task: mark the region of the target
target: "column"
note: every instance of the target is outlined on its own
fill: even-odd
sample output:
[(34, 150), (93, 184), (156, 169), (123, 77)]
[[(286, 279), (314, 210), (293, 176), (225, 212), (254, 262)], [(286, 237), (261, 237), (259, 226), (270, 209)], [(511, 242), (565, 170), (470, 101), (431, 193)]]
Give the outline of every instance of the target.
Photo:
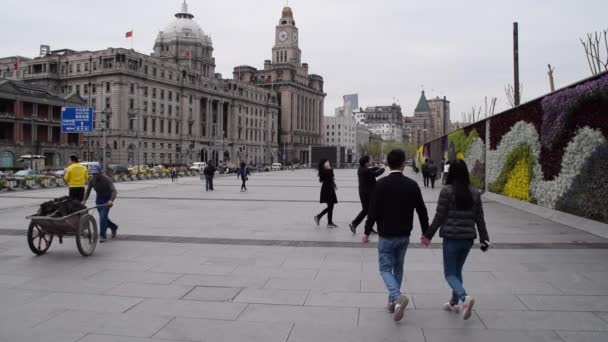
[(206, 116), (207, 136), (206, 136), (209, 141), (211, 136), (212, 130), (212, 107), (213, 99), (211, 98), (207, 98), (206, 109), (207, 107)]

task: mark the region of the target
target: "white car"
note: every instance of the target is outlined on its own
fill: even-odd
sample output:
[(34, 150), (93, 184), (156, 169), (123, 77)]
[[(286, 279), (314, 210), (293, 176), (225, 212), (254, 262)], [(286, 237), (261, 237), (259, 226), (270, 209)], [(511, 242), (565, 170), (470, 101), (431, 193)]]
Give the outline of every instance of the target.
[(190, 170), (195, 171), (197, 171), (202, 172), (207, 165), (207, 163), (203, 162), (194, 162), (192, 166), (191, 165)]
[(282, 164), (280, 163), (273, 163), (272, 166), (272, 171), (278, 171), (282, 170)]

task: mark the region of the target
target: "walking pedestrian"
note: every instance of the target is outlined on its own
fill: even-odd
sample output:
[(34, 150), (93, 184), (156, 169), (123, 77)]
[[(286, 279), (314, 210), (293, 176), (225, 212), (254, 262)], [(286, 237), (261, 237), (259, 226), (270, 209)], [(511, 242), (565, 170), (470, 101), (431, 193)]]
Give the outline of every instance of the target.
[(433, 160), (430, 160), (429, 162), (428, 171), (428, 175), (432, 189), (434, 189), (435, 182), (437, 175), (438, 170), (436, 165), (435, 165)]
[[(403, 175), (403, 171), (405, 167), (405, 154), (403, 150), (397, 149), (390, 152), (387, 157), (390, 174), (377, 182), (369, 208), (368, 219), (365, 226), (366, 232), (370, 231), (374, 223), (378, 223), (378, 233), (379, 237), (378, 246), (379, 270), (382, 278), (389, 293), (388, 299), (387, 310), (392, 313), (394, 321), (399, 321), (403, 318), (405, 309), (410, 300), (401, 291), (404, 268), (404, 260), (411, 232), (413, 228), (414, 209), (417, 213), (423, 234), (429, 227), (427, 211), (419, 186), (415, 181)], [(363, 237), (363, 242), (369, 242), (368, 234)]]
[(206, 191), (214, 191), (213, 183), (213, 179), (215, 175), (216, 169), (212, 161), (209, 161), (208, 165), (204, 168), (203, 172), (205, 180)]
[(250, 176), (250, 171), (249, 169), (244, 162), (241, 162), (239, 170), (237, 172), (237, 179), (241, 178), (242, 182), (241, 188), (241, 192), (246, 192), (247, 190), (246, 183), (248, 180), (248, 176)]
[(313, 218), (318, 227), (321, 219), (326, 213), (328, 218), (328, 223), (327, 228), (337, 228), (338, 226), (333, 223), (333, 209), (335, 204), (338, 203), (336, 193), (337, 187), (335, 183), (334, 174), (328, 159), (321, 159), (318, 166), (318, 173), (319, 181), (322, 183), (320, 197), (320, 203), (324, 203), (327, 204), (327, 208)]
[(89, 176), (87, 167), (86, 167), (79, 163), (79, 160), (77, 155), (74, 154), (70, 156), (70, 164), (67, 168), (64, 177), (64, 181), (68, 184), (69, 188), (69, 197), (80, 202), (83, 202), (85, 197), (85, 187), (87, 184)]
[(383, 174), (385, 171), (385, 167), (370, 167), (370, 160), (369, 156), (363, 156), (359, 161), (358, 177), (359, 185), (359, 195), (362, 207), (362, 209), (353, 221), (348, 225), (352, 233), (356, 235), (356, 228), (368, 214), (369, 203), (376, 184), (376, 178)]
[(443, 166), (443, 171), (442, 184), (444, 185), (446, 184), (447, 176), (449, 172), (450, 165), (450, 161), (446, 161), (444, 167)]
[(428, 160), (425, 160), (421, 167), (422, 177), (423, 175), (423, 181), (424, 187), (428, 187), (429, 185), (429, 164)]
[(95, 202), (97, 206), (102, 206), (97, 208), (100, 222), (100, 238), (99, 242), (103, 243), (107, 241), (107, 229), (110, 228), (111, 232), (111, 237), (115, 238), (117, 234), (118, 226), (109, 219), (109, 212), (117, 196), (117, 192), (111, 178), (105, 175), (101, 172), (101, 168), (97, 165), (93, 165), (90, 170), (92, 177), (89, 181), (85, 197), (83, 203), (87, 201), (92, 188), (96, 193), (96, 198)]
[(436, 231), (440, 229), (439, 235), (443, 238), (443, 258), (445, 279), (452, 290), (452, 298), (442, 306), (444, 310), (456, 313), (461, 312), (465, 320), (470, 318), (475, 301), (464, 289), (462, 272), (464, 264), (477, 236), (478, 231), (481, 244), (481, 249), (484, 253), (489, 247), (489, 238), (485, 222), (480, 192), (470, 185), (469, 173), (466, 163), (460, 159), (451, 162), (446, 184), (440, 194), (434, 219), (429, 229), (424, 232), (421, 241), (425, 246), (429, 245)]

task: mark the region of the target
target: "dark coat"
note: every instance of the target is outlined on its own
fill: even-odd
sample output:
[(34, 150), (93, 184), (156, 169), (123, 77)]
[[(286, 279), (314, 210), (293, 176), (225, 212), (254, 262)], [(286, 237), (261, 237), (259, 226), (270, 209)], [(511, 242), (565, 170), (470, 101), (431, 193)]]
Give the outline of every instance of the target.
[(322, 183), (320, 197), (320, 203), (334, 204), (338, 202), (336, 194), (336, 186), (334, 178), (334, 174), (332, 169), (323, 169), (320, 174), (320, 182)]
[(467, 210), (460, 210), (456, 208), (454, 191), (452, 185), (446, 185), (441, 191), (438, 202), (436, 215), (429, 229), (425, 234), (427, 238), (431, 239), (438, 229), (440, 229), (440, 237), (449, 239), (464, 240), (473, 240), (477, 238), (476, 225), (481, 242), (490, 241), (486, 227), (480, 192), (474, 188), (470, 188), (473, 198), (474, 203), (471, 209)]
[(210, 177), (214, 177), (215, 173), (217, 169), (213, 166), (212, 165), (208, 165), (208, 166), (204, 168), (203, 173), (205, 176)]
[(424, 176), (427, 177), (429, 173), (429, 165), (428, 163), (424, 163), (421, 168), (421, 170)]
[(377, 167), (370, 168), (364, 167), (360, 167), (358, 170), (359, 192), (360, 197), (366, 197), (371, 196), (376, 184), (376, 177), (381, 176), (385, 171), (384, 167), (381, 169)]
[(248, 167), (240, 167), (237, 172), (237, 179), (242, 178), (244, 178), (250, 176), (250, 171)]
[(437, 175), (438, 169), (436, 165), (434, 164), (430, 164), (428, 167), (428, 176), (432, 178), (435, 178)]

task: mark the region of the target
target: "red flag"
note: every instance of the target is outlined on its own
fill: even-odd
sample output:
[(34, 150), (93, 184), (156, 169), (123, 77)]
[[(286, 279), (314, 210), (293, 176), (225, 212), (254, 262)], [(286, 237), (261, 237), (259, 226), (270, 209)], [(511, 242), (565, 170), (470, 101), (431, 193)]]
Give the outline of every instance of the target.
[(186, 57), (190, 57), (191, 55), (191, 50), (189, 49), (188, 48), (185, 52)]
[(130, 32), (126, 32), (126, 38), (129, 38), (133, 36), (133, 31), (128, 31)]
[(15, 69), (15, 70), (19, 70), (20, 64), (20, 59), (18, 56), (17, 61), (14, 65)]

